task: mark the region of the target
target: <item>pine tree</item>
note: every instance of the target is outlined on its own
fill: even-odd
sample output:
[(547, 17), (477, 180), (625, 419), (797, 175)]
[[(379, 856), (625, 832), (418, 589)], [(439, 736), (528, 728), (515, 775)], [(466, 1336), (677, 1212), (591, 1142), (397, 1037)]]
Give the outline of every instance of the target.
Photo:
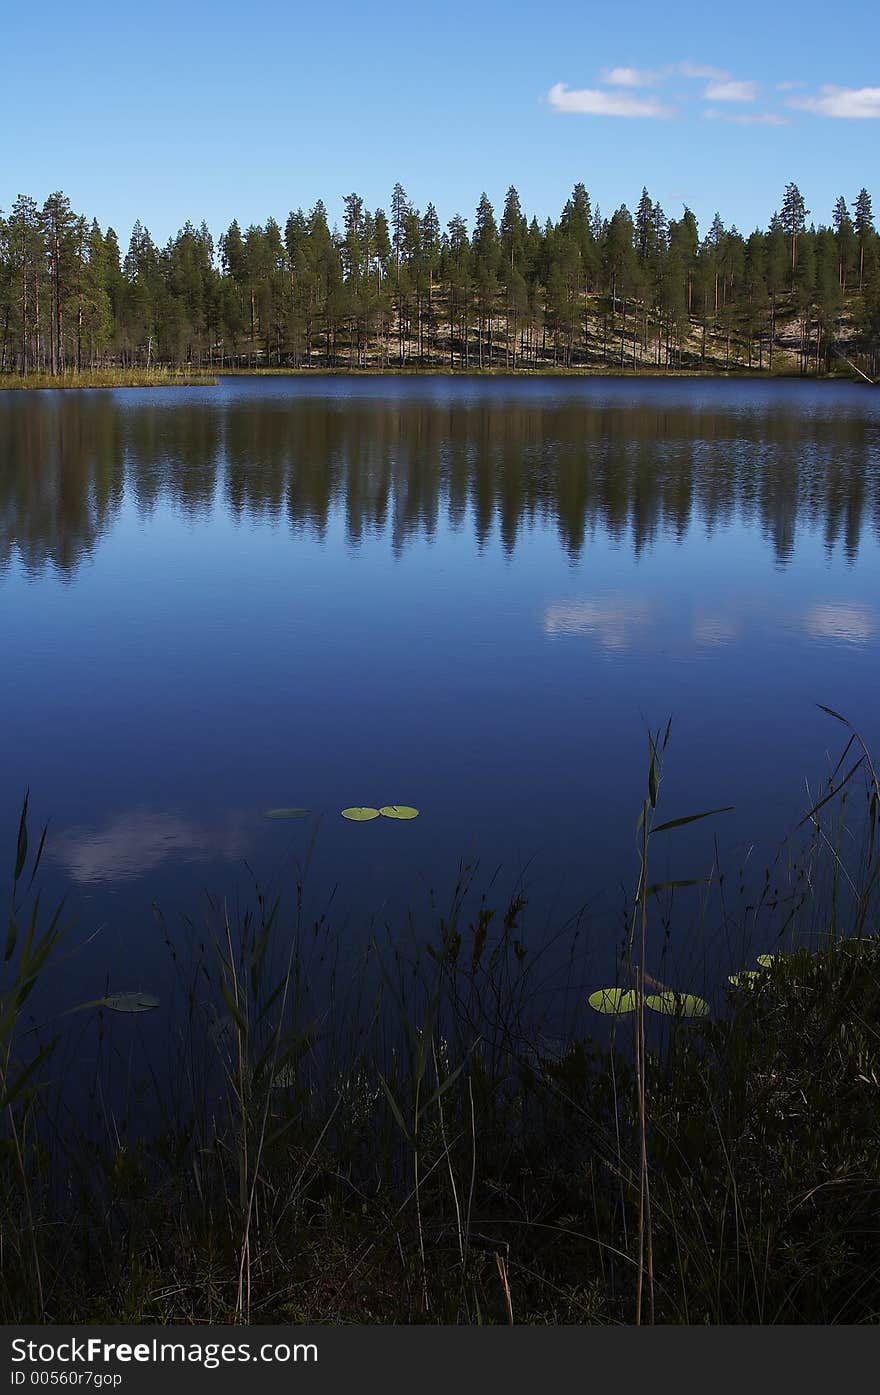
[(782, 228), (790, 242), (791, 260), (790, 265), (791, 283), (794, 287), (798, 237), (805, 230), (807, 210), (802, 196), (796, 184), (791, 183), (786, 186), (780, 216)]
[(403, 186), (398, 182), (393, 188), (391, 207), (391, 227), (393, 231), (393, 245), (395, 256), (397, 276), (399, 281), (402, 251), (404, 219), (409, 209), (409, 203)]
[(522, 212), (519, 195), (514, 187), (510, 186), (507, 192), (500, 227), (500, 237), (506, 265), (507, 264), (512, 272), (523, 257), (527, 225)]
[(41, 214), (41, 224), (48, 256), (51, 291), (50, 322), (50, 352), (51, 372), (55, 374), (64, 371), (65, 358), (64, 341), (64, 311), (72, 280), (77, 276), (81, 240), (77, 236), (77, 219), (66, 195), (56, 191), (45, 201)]
[(862, 291), (864, 284), (865, 258), (865, 250), (874, 232), (871, 197), (865, 188), (861, 188), (854, 206), (854, 213), (853, 222), (859, 253), (859, 291)]
[(836, 201), (833, 213), (833, 224), (838, 253), (838, 278), (841, 289), (845, 294), (847, 279), (847, 275), (851, 260), (854, 246), (854, 231), (852, 222), (850, 218), (845, 198), (841, 195)]
[(11, 284), (14, 288), (18, 323), (20, 362), (20, 372), (25, 373), (42, 366), (41, 304), (45, 291), (45, 260), (40, 216), (36, 202), (28, 196), (19, 195), (11, 209), (7, 225), (7, 237)]
[(772, 371), (773, 354), (776, 326), (777, 300), (785, 282), (789, 266), (789, 255), (781, 219), (778, 214), (774, 214), (769, 226), (766, 243), (765, 277), (771, 300), (771, 319), (768, 368)]
[(473, 241), (473, 270), (478, 312), (478, 359), (480, 368), (484, 367), (484, 339), (487, 339), (487, 354), (491, 364), (492, 340), (492, 317), (498, 293), (498, 277), (500, 254), (499, 236), (492, 204), (484, 191), (481, 197), (476, 213)]
[(449, 292), (450, 350), (450, 366), (454, 366), (454, 354), (457, 345), (459, 354), (459, 361), (466, 369), (469, 365), (469, 345), (470, 293), (470, 243), (464, 218), (456, 214), (448, 223), (448, 246), (446, 258), (446, 276)]
[(769, 299), (766, 278), (766, 239), (760, 231), (756, 230), (749, 237), (746, 243), (744, 261), (744, 280), (746, 295), (745, 323), (748, 333), (748, 367), (752, 367), (753, 342), (757, 333), (758, 345), (758, 367), (763, 366), (763, 336), (769, 305)]

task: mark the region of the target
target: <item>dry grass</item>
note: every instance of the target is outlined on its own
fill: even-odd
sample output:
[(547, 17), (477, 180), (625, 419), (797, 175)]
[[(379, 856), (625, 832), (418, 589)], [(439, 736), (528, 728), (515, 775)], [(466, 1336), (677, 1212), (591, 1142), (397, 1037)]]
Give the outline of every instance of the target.
[(14, 374), (0, 375), (0, 390), (68, 389), (202, 386), (216, 384), (216, 378), (206, 374), (202, 375), (178, 369), (165, 368), (143, 369), (106, 368), (79, 372), (71, 370), (57, 376), (48, 373)]

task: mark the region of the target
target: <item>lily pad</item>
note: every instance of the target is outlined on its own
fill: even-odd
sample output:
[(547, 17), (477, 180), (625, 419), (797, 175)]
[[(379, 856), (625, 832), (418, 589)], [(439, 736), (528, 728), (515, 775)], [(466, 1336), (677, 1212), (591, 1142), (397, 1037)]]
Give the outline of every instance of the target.
[(159, 1007), (159, 999), (152, 994), (140, 992), (112, 993), (97, 1001), (102, 1005), (114, 1011), (132, 1014), (151, 1010)]
[(768, 954), (762, 954), (757, 956), (757, 963), (765, 968), (769, 967), (781, 956), (767, 953)]
[(348, 820), (358, 822), (369, 821), (379, 817), (380, 810), (370, 807), (349, 807), (341, 811), (342, 817)]
[(264, 811), (264, 817), (272, 820), (295, 819), (307, 817), (312, 811), (307, 808), (291, 807), (293, 808), (282, 808), (272, 809)]
[(411, 820), (417, 817), (419, 813), (419, 809), (409, 806), (403, 806), (391, 805), (381, 807), (379, 811), (382, 816), (389, 818), (401, 820)]
[(597, 990), (588, 997), (589, 1005), (598, 1012), (608, 1015), (621, 1015), (632, 1011), (637, 1007), (638, 997), (635, 991), (615, 987)]
[(761, 977), (759, 970), (743, 970), (738, 973), (727, 976), (731, 984), (737, 987), (749, 988), (754, 986), (757, 979)]
[(646, 1006), (658, 1013), (684, 1018), (694, 1018), (707, 1016), (709, 1012), (709, 1006), (704, 1000), (694, 995), (681, 993), (670, 989), (659, 994), (646, 996), (645, 1000)]

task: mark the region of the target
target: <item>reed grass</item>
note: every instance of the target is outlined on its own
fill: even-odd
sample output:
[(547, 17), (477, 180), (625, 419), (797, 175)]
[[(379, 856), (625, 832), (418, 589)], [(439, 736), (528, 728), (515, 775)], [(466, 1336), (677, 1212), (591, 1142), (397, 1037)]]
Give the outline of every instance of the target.
[(90, 370), (69, 370), (55, 375), (48, 373), (0, 374), (0, 390), (71, 389), (216, 385), (217, 378), (211, 374), (191, 371), (178, 368), (106, 368)]
[[(478, 868), (462, 865), (448, 904), (427, 929), (374, 926), (368, 947), (355, 957), (334, 929), (331, 904), (313, 911), (304, 867), (287, 901), (255, 885), (239, 905), (207, 900), (203, 922), (174, 932), (158, 917), (175, 968), (179, 999), (168, 1012), (168, 1060), (160, 1070), (145, 1046), (122, 1082), (119, 1016), (99, 1006), (34, 1035), (22, 1022), (22, 994), (59, 952), (61, 920), (27, 901), (28, 946), (16, 932), (2, 991), (4, 1132), (0, 1140), (1, 1314), (4, 1322), (874, 1323), (880, 1317), (880, 939), (878, 936), (878, 775), (861, 737), (850, 730), (799, 824), (755, 878), (745, 868), (729, 879), (717, 861), (692, 890), (648, 880), (653, 840), (718, 811), (659, 817), (670, 730), (650, 734), (646, 795), (636, 824), (635, 889), (622, 942), (620, 979), (635, 986), (640, 1008), (630, 1021), (589, 1017), (586, 994), (597, 986), (575, 926), (562, 927), (556, 947), (570, 943), (567, 991), (577, 1006), (563, 1040), (548, 1037), (546, 953), (525, 946), (526, 891), (521, 884), (476, 896)], [(697, 897), (703, 931), (778, 955), (747, 987), (715, 985), (713, 1016), (690, 1021), (644, 1014), (645, 989), (657, 986), (669, 924), (684, 919), (684, 897)], [(78, 1117), (70, 1102), (86, 1033), (101, 1044), (89, 1093), (99, 1102), (94, 1119)], [(36, 866), (29, 880), (26, 806), (15, 860), (14, 920), (24, 923), (27, 896), (37, 897)], [(64, 1046), (69, 1023), (80, 1026), (73, 1054)]]

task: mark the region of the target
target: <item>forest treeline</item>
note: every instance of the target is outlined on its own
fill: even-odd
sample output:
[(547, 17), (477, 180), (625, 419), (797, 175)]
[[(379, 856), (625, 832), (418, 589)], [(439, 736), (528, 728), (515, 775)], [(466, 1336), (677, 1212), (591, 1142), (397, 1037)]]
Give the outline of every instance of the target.
[(624, 204), (606, 218), (578, 183), (556, 222), (525, 217), (516, 189), (509, 188), (500, 217), (484, 193), (471, 228), (460, 214), (443, 226), (433, 202), (421, 213), (397, 184), (388, 211), (369, 211), (357, 193), (345, 197), (342, 229), (330, 226), (324, 203), (243, 230), (235, 220), (216, 243), (206, 225), (187, 224), (161, 248), (145, 226), (136, 222), (124, 255), (115, 231), (77, 213), (63, 193), (55, 192), (42, 204), (22, 194), (0, 221), (0, 373), (61, 373), (108, 367), (301, 368), (428, 367), (518, 369), (565, 367), (675, 368), (740, 367), (823, 373), (840, 365), (840, 354), (873, 379), (880, 359), (880, 243), (867, 190), (836, 201), (828, 224), (811, 221), (801, 191), (791, 183), (766, 229), (745, 235), (716, 216), (704, 235), (687, 206), (679, 219), (669, 218), (644, 188), (634, 214)]

